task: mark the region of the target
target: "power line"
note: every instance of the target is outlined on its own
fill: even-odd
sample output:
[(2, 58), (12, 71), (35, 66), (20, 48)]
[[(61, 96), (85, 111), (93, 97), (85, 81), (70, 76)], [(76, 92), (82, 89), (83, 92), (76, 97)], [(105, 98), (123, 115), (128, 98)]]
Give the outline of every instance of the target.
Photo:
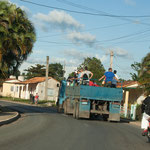
[[(149, 29), (147, 30), (146, 30), (134, 33), (122, 36), (121, 36), (117, 38), (110, 39), (101, 41), (89, 42), (87, 43), (96, 43), (109, 42), (122, 39), (131, 37), (142, 34), (146, 32), (146, 33), (150, 31), (150, 29)], [(71, 45), (75, 43), (72, 42), (71, 44), (70, 42), (66, 43), (62, 42), (64, 43), (53, 41), (40, 41), (38, 42), (43, 42), (55, 44), (59, 44), (60, 46), (60, 44), (67, 45)], [(78, 41), (78, 44), (82, 44), (82, 42), (79, 43)], [(116, 43), (120, 43), (122, 42), (118, 42)], [(129, 42), (131, 42), (130, 40)]]
[[(91, 31), (95, 30), (107, 28), (116, 27), (129, 24), (131, 23), (123, 23), (121, 24), (116, 24), (107, 26), (97, 27), (85, 30), (79, 32), (81, 32)], [(60, 34), (55, 34), (47, 36), (38, 37), (38, 38), (51, 37), (56, 36), (65, 35), (69, 33), (67, 32)]]
[(107, 14), (93, 13), (86, 12), (80, 11), (71, 10), (59, 7), (58, 7), (47, 5), (37, 3), (26, 0), (20, 0), (20, 1), (28, 3), (39, 6), (49, 8), (61, 10), (74, 13), (82, 14), (86, 15), (99, 16), (113, 17), (118, 18), (123, 18), (121, 17), (128, 18), (149, 18), (150, 16), (150, 15), (146, 15), (132, 16), (128, 16), (114, 15)]
[(134, 43), (141, 42), (139, 43), (144, 42), (150, 42), (150, 40), (141, 40), (141, 39), (146, 38), (150, 36), (149, 32), (148, 34), (141, 36), (140, 35), (140, 40), (139, 41), (139, 37), (136, 37), (130, 38), (126, 40), (121, 42), (117, 42), (113, 43), (113, 45), (120, 44), (124, 44), (129, 43), (127, 44), (132, 43)]
[(130, 34), (116, 38), (105, 40), (101, 41), (97, 41), (97, 43), (100, 42), (108, 42), (116, 40), (120, 40), (121, 39), (130, 37), (141, 34), (147, 32), (149, 32), (150, 30), (149, 28), (148, 30), (146, 30), (139, 32)]
[[(123, 70), (121, 71), (128, 74), (132, 73), (124, 70), (129, 70), (124, 68), (123, 68), (118, 65), (118, 63), (115, 63), (116, 66), (121, 70)], [(116, 58), (116, 55), (114, 55), (115, 60), (118, 61)], [(120, 63), (119, 62), (119, 64), (120, 64)]]
[[(55, 0), (61, 2), (61, 3), (65, 3), (65, 4), (73, 6), (79, 8), (90, 11), (99, 12), (97, 13), (101, 12), (99, 13), (105, 13), (103, 14), (113, 17), (111, 16), (115, 16), (117, 15), (112, 15), (112, 14), (104, 12), (105, 11), (101, 11), (91, 8), (81, 5), (75, 3), (65, 0)], [(117, 17), (119, 19), (128, 21), (132, 21), (133, 23), (133, 20), (125, 18), (123, 17), (130, 17), (128, 16), (120, 16), (119, 18)], [(142, 23), (140, 24), (147, 25), (149, 26), (150, 24), (145, 23)], [(132, 17), (134, 16), (129, 16)]]

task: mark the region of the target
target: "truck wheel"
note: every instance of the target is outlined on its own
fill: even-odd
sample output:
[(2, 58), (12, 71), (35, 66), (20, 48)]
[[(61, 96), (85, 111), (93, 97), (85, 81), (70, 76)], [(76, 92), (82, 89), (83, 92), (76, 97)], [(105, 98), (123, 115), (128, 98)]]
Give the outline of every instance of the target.
[(67, 103), (68, 102), (64, 101), (64, 114), (67, 114)]
[(59, 106), (57, 108), (57, 112), (60, 113), (61, 113), (61, 110)]
[(58, 104), (57, 108), (57, 112), (60, 113), (62, 113), (62, 107)]
[(76, 119), (79, 119), (79, 102), (77, 102), (76, 105)]
[(108, 121), (109, 115), (105, 114), (102, 115), (104, 121)]
[(76, 118), (76, 101), (74, 104), (73, 117), (74, 118)]

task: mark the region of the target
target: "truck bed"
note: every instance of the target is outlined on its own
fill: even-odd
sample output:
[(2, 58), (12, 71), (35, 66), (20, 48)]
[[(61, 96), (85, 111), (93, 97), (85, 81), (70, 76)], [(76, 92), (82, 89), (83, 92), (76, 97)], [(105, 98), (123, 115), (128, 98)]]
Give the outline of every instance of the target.
[(82, 85), (78, 85), (80, 86), (76, 86), (70, 87), (71, 86), (66, 87), (66, 95), (67, 97), (78, 98), (78, 99), (80, 98), (85, 99), (83, 98), (87, 99), (96, 100), (113, 101), (121, 101), (122, 99), (122, 94), (123, 96), (122, 89), (123, 88), (115, 88), (99, 87), (90, 86)]

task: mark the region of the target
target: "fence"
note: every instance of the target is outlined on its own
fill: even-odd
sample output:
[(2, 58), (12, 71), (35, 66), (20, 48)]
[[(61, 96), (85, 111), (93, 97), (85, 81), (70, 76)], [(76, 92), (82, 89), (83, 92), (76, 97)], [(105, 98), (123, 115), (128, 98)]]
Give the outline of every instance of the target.
[(132, 104), (131, 107), (131, 109), (128, 109), (127, 105), (121, 106), (121, 110), (120, 113), (122, 117), (128, 118), (134, 120), (136, 119), (136, 109), (137, 105), (136, 104)]

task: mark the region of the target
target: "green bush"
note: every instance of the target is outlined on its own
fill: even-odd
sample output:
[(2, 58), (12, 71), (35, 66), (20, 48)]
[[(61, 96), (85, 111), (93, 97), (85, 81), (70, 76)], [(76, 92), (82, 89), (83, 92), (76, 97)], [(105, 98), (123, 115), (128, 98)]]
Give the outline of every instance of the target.
[(136, 110), (136, 120), (141, 120), (142, 118), (142, 116), (141, 105), (137, 105)]

